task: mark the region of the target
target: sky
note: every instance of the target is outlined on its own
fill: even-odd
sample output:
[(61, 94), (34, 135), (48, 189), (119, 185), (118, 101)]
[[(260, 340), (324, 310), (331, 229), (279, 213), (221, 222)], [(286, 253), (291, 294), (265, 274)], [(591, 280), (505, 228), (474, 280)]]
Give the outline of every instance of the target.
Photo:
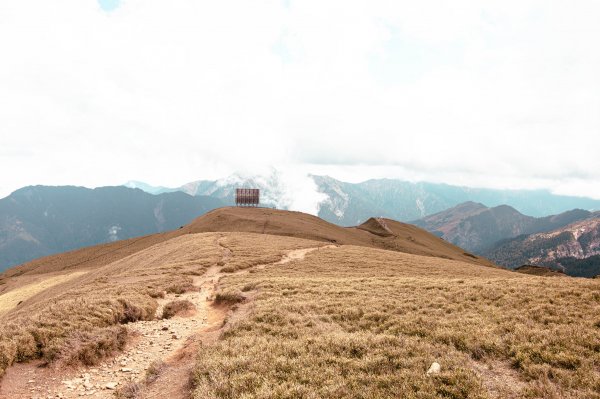
[(560, 1), (550, 0), (295, 1), (105, 0), (21, 0), (0, 2), (0, 198), (21, 187), (34, 184), (99, 186), (121, 184), (131, 179), (171, 187), (201, 179), (217, 179), (235, 172), (262, 173), (274, 167), (291, 176), (320, 173), (353, 182), (382, 177), (496, 188), (546, 188), (558, 193), (600, 198), (600, 4), (595, 0)]

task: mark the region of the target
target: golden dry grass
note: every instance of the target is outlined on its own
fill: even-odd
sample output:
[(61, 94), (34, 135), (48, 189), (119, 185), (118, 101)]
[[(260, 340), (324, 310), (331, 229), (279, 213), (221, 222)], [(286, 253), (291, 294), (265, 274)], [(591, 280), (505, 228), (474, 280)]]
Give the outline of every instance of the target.
[(179, 314), (191, 312), (195, 310), (193, 303), (188, 300), (173, 300), (166, 304), (163, 309), (161, 319), (169, 319)]
[(49, 288), (81, 276), (88, 272), (84, 271), (60, 275), (50, 276), (41, 275), (36, 281), (14, 289), (4, 294), (0, 295), (0, 316), (16, 307), (20, 303)]
[[(230, 304), (245, 302), (216, 345), (202, 347), (194, 374), (194, 398), (512, 398), (600, 398), (600, 280), (537, 277), (451, 260), (406, 254), (361, 246), (348, 246), (311, 252), (304, 259), (273, 266), (288, 251), (319, 246), (325, 243), (272, 235), (241, 233), (204, 233), (179, 236), (97, 268), (86, 274), (44, 290), (0, 318), (0, 374), (13, 362), (42, 357), (70, 364), (78, 363), (91, 364), (121, 348), (127, 335), (119, 324), (156, 317), (156, 298), (193, 288), (192, 279), (216, 264), (225, 272), (237, 272), (222, 278), (215, 302)], [(425, 371), (434, 360), (442, 364), (442, 374), (427, 377)]]
[(326, 245), (325, 243), (304, 239), (281, 236), (275, 236), (263, 234), (245, 233), (228, 233), (219, 240), (220, 245), (230, 251), (235, 250), (235, 255), (224, 260), (227, 264), (223, 264), (222, 272), (230, 273), (236, 271), (250, 268), (255, 266), (273, 263), (278, 261), (291, 250), (307, 248)]
[(222, 255), (222, 249), (217, 244), (218, 234), (198, 234), (181, 236), (154, 246), (97, 269), (69, 282), (48, 289), (40, 293), (25, 306), (9, 312), (0, 318), (0, 376), (11, 363), (42, 357), (49, 361), (63, 361), (67, 363), (92, 363), (122, 347), (124, 343), (122, 330), (113, 328), (113, 326), (139, 320), (154, 319), (157, 306), (156, 298), (167, 292), (182, 292), (193, 287), (192, 282), (193, 276), (202, 274), (209, 267), (217, 264)]
[[(537, 277), (459, 262), (361, 247), (345, 246), (339, 248), (315, 251), (304, 260), (228, 276), (221, 281), (221, 296), (232, 298), (249, 292), (254, 298), (250, 315), (227, 328), (218, 344), (201, 348), (194, 376), (194, 398), (417, 398), (600, 398), (600, 282), (593, 280)], [(237, 252), (246, 255), (254, 249), (239, 240), (229, 245), (234, 263)], [(434, 360), (443, 365), (441, 374), (429, 377), (424, 373)]]
[(368, 222), (360, 226), (347, 228), (341, 227), (325, 221), (315, 216), (299, 212), (294, 212), (264, 208), (225, 207), (214, 210), (195, 220), (182, 230), (195, 233), (202, 232), (238, 232), (265, 234), (269, 236), (284, 236), (319, 241), (329, 243), (373, 247), (420, 255), (439, 257), (488, 266), (494, 266), (489, 260), (471, 255), (466, 254), (464, 250), (418, 227), (388, 219), (383, 220), (392, 235), (382, 236), (378, 228), (373, 229), (373, 224)]
[[(257, 264), (278, 261), (289, 250), (314, 246), (316, 242), (280, 236), (275, 243), (267, 236), (256, 234), (199, 233), (179, 236), (157, 244), (104, 266), (98, 266), (92, 271), (38, 292), (27, 302), (0, 317), (0, 377), (11, 364), (41, 357), (50, 362), (92, 364), (122, 348), (124, 344), (123, 330), (114, 326), (140, 320), (147, 320), (156, 317), (157, 303), (155, 298), (162, 298), (167, 293), (179, 294), (189, 290), (197, 289), (193, 284), (193, 278), (202, 275), (209, 267), (221, 264), (228, 244), (235, 247), (252, 246), (254, 253), (240, 251), (231, 265), (240, 270)], [(183, 309), (181, 302), (165, 307), (169, 317)], [(25, 286), (8, 291), (7, 295), (25, 290)]]

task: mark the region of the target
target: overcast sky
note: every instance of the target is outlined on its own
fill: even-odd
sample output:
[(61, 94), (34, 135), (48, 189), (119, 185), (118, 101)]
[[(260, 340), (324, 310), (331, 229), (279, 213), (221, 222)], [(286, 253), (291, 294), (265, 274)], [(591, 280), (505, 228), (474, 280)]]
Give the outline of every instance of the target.
[(297, 173), (327, 174), (350, 182), (384, 176), (474, 186), (517, 188), (549, 188), (555, 192), (600, 197), (600, 2), (596, 0), (559, 1), (545, 0), (360, 1), (288, 0), (269, 1), (131, 0), (0, 0), (0, 198), (20, 187), (33, 184), (115, 185), (134, 179), (157, 185), (175, 186), (194, 180), (222, 177), (235, 171), (260, 172), (271, 166)]

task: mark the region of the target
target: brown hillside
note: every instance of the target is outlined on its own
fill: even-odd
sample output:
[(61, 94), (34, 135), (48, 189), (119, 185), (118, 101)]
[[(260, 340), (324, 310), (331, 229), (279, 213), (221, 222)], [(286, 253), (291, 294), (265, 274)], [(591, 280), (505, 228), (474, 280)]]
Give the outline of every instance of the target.
[(68, 271), (74, 269), (94, 269), (123, 258), (137, 252), (156, 244), (176, 237), (182, 234), (181, 229), (170, 232), (161, 233), (103, 244), (40, 258), (9, 269), (0, 275), (0, 294), (2, 291), (2, 281), (12, 277), (17, 277), (27, 275), (33, 275), (64, 271)]
[[(405, 250), (456, 254), (456, 248), (421, 235), (419, 228), (378, 218), (356, 228), (339, 228), (302, 214), (289, 213), (276, 225), (283, 233), (294, 223), (306, 222), (297, 234), (307, 234), (316, 224), (320, 234), (328, 228), (324, 241), (341, 237), (369, 242), (362, 245), (330, 245), (326, 242), (248, 232), (214, 232), (187, 234), (204, 227), (205, 219), (170, 234), (179, 235), (99, 268), (73, 271), (40, 274), (22, 275), (14, 279), (35, 278), (40, 280), (9, 293), (7, 306), (0, 316), (0, 378), (0, 398), (15, 399), (43, 396), (73, 398), (82, 394), (97, 397), (236, 398), (318, 397), (322, 398), (389, 397), (432, 398), (599, 398), (598, 379), (600, 320), (597, 316), (598, 282), (582, 279), (549, 279), (471, 263), (376, 248), (395, 245)], [(264, 214), (263, 226), (279, 220), (265, 210), (224, 210), (210, 216), (245, 214), (245, 221), (230, 220), (252, 230)], [(163, 319), (169, 306), (188, 300), (194, 311)], [(439, 375), (426, 374), (433, 361), (442, 366)], [(38, 367), (46, 361), (52, 367)]]
[(376, 235), (383, 237), (387, 237), (394, 236), (393, 232), (387, 225), (386, 221), (381, 218), (369, 218), (367, 221), (356, 227), (359, 229), (364, 230)]
[(386, 249), (418, 255), (430, 256), (456, 260), (471, 263), (488, 266), (495, 266), (492, 262), (485, 258), (473, 255), (467, 252), (463, 249), (444, 240), (416, 226), (389, 219), (383, 219), (388, 227), (394, 234), (393, 239), (387, 239), (381, 246)]
[(468, 254), (462, 249), (449, 243), (418, 227), (388, 219), (376, 219), (372, 218), (360, 226), (346, 228), (335, 225), (309, 214), (263, 208), (243, 208), (230, 207), (214, 210), (197, 219), (183, 229), (189, 233), (208, 232), (248, 232), (287, 236), (328, 242), (344, 245), (355, 245), (379, 248), (419, 255), (430, 256), (456, 260), (488, 266), (494, 266), (487, 259)]
[[(174, 231), (135, 238), (81, 249), (38, 259), (10, 269), (0, 275), (0, 293), (7, 291), (20, 280), (27, 280), (26, 276), (85, 269), (94, 269), (116, 261), (157, 244), (185, 234), (205, 232), (246, 232), (286, 236), (349, 245), (354, 245), (381, 248), (414, 254), (458, 260), (489, 266), (494, 265), (486, 259), (466, 254), (463, 250), (417, 227), (387, 219), (371, 219), (361, 226), (348, 228), (339, 227), (310, 214), (264, 208), (247, 208), (225, 207), (210, 212), (198, 218), (188, 225)], [(381, 227), (379, 220), (387, 224), (388, 230)], [(24, 278), (15, 280), (9, 278), (19, 276)]]

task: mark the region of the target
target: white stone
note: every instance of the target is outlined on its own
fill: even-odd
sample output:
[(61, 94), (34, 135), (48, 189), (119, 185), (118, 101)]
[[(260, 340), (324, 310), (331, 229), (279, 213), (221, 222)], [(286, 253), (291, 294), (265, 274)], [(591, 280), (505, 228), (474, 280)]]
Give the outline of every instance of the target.
[(115, 390), (118, 384), (117, 382), (110, 382), (105, 385), (105, 388), (111, 390)]
[(426, 375), (432, 375), (439, 374), (441, 371), (441, 366), (439, 363), (435, 362), (433, 362), (430, 367), (427, 371)]

